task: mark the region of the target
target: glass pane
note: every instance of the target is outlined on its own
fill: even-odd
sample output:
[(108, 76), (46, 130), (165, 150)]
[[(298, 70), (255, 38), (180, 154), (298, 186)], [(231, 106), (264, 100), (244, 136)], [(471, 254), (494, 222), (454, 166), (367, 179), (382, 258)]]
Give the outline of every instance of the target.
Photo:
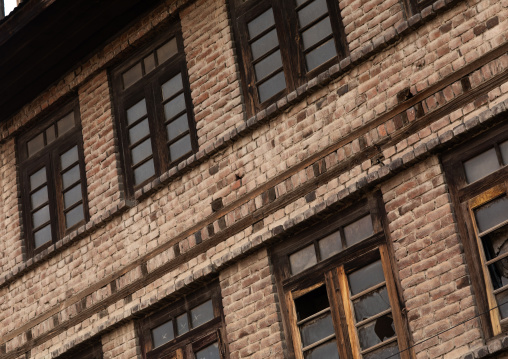
[(258, 81), (263, 79), (273, 72), (282, 67), (282, 62), (281, 57), (280, 50), (278, 50), (258, 63), (254, 65), (255, 68), (256, 78)]
[(130, 125), (139, 119), (147, 114), (146, 103), (145, 99), (143, 99), (137, 103), (133, 106), (128, 109), (127, 112), (127, 121), (128, 125)]
[(502, 157), (503, 163), (504, 165), (508, 165), (508, 141), (505, 141), (499, 145)]
[(36, 208), (45, 203), (48, 201), (48, 193), (47, 186), (44, 186), (44, 187), (37, 191), (31, 195), (31, 201), (32, 209)]
[(156, 51), (157, 53), (158, 64), (160, 65), (161, 64), (178, 53), (176, 38), (173, 38), (165, 44), (163, 45)]
[(391, 314), (381, 317), (374, 321), (359, 328), (358, 333), (360, 344), (362, 350), (369, 348), (387, 339), (389, 339), (395, 336), (395, 331), (393, 321)]
[(145, 163), (134, 170), (134, 175), (135, 185), (137, 185), (141, 183), (155, 175), (155, 171), (154, 167), (153, 158)]
[(344, 232), (346, 243), (348, 247), (353, 245), (370, 236), (374, 233), (370, 214), (344, 227)]
[(505, 196), (492, 201), (482, 206), (475, 210), (475, 215), (478, 227), (480, 232), (483, 232), (499, 224), (508, 219), (508, 197)]
[(359, 298), (354, 301), (353, 303), (356, 321), (359, 322), (369, 318), (386, 310), (390, 308), (390, 305), (386, 287), (382, 287)]
[(298, 16), (300, 25), (300, 29), (301, 28), (306, 26), (316, 19), (328, 12), (327, 3), (326, 5), (326, 0), (316, 0), (309, 4), (309, 5), (298, 11)]
[(304, 353), (304, 359), (339, 359), (339, 356), (337, 346), (335, 340), (332, 340), (310, 350)]
[(79, 165), (75, 165), (75, 166), (68, 170), (62, 174), (63, 186), (64, 190), (70, 186), (80, 180), (80, 174)]
[(154, 348), (158, 347), (174, 339), (174, 335), (173, 322), (169, 321), (153, 329), (152, 328), (152, 332), (153, 344)]
[(276, 29), (274, 29), (262, 37), (251, 44), (251, 47), (253, 56), (253, 60), (255, 60), (266, 53), (273, 49), (279, 45)]
[(186, 113), (171, 122), (166, 126), (168, 139), (170, 141), (181, 134), (189, 130), (189, 128), (187, 115)]
[(508, 316), (508, 291), (504, 291), (496, 295), (496, 300), (499, 307), (500, 314), (502, 319), (507, 318)]
[(45, 132), (46, 132), (46, 141), (48, 145), (56, 139), (55, 129), (54, 125), (53, 125), (48, 128), (47, 128)]
[(168, 120), (179, 114), (186, 109), (184, 94), (183, 93), (181, 94), (164, 105), (165, 116), (166, 120)]
[(209, 346), (197, 352), (196, 353), (196, 359), (220, 359), (220, 355), (217, 341)]
[(131, 150), (132, 157), (132, 161), (133, 165), (135, 165), (152, 155), (152, 150), (151, 141), (149, 137), (148, 139), (144, 141), (140, 144), (135, 147)]
[(316, 254), (315, 252), (314, 245), (310, 245), (290, 255), (289, 258), (291, 269), (291, 273), (294, 275), (301, 272), (306, 269), (316, 264), (317, 262)]
[(310, 47), (326, 37), (332, 33), (331, 23), (329, 17), (322, 20), (315, 25), (310, 28), (302, 33), (302, 35), (304, 50)]
[(131, 68), (125, 72), (123, 73), (122, 78), (123, 76), (124, 89), (128, 88), (130, 86), (140, 79), (142, 78), (142, 70), (141, 63), (139, 62)]
[(28, 156), (31, 156), (40, 150), (44, 147), (44, 138), (43, 133), (41, 133), (27, 143), (28, 151)]
[(297, 317), (298, 322), (299, 321), (309, 317), (325, 309), (329, 308), (329, 303), (326, 288), (327, 287), (323, 285), (299, 297), (294, 300)]
[(83, 205), (80, 205), (66, 213), (65, 218), (66, 216), (66, 228), (69, 228), (78, 223), (84, 219), (84, 216)]
[(348, 273), (348, 277), (351, 293), (353, 295), (357, 294), (384, 281), (385, 280), (384, 276), (383, 271), (381, 260), (375, 262), (368, 265), (349, 274)]
[(210, 300), (196, 307), (191, 310), (191, 317), (192, 327), (194, 328), (207, 322), (214, 318), (212, 300)]
[(155, 57), (153, 53), (148, 56), (144, 58), (145, 75), (146, 74), (147, 74), (153, 70), (156, 66), (155, 65)]
[(340, 231), (337, 231), (325, 237), (318, 242), (318, 245), (320, 253), (321, 260), (324, 260), (334, 255), (342, 250), (342, 245), (341, 240)]
[(266, 81), (258, 87), (259, 96), (260, 98), (260, 102), (263, 102), (267, 100), (278, 93), (286, 88), (285, 76), (283, 70), (277, 74), (270, 79)]
[(68, 168), (69, 166), (78, 161), (78, 151), (77, 146), (74, 146), (74, 147), (62, 154), (60, 158), (61, 165), (61, 169), (64, 170)]
[(249, 35), (251, 39), (255, 37), (267, 29), (275, 24), (273, 12), (272, 8), (270, 8), (252, 21), (248, 23), (248, 27)]
[(43, 168), (39, 170), (30, 176), (30, 189), (32, 190), (36, 188), (45, 183), (46, 183), (46, 169), (44, 166)]
[(188, 320), (187, 313), (185, 313), (177, 317), (177, 329), (178, 335), (181, 335), (189, 331), (189, 325)]
[(168, 81), (162, 85), (162, 88), (163, 100), (165, 100), (171, 97), (183, 89), (183, 86), (182, 77), (180, 73), (179, 74), (172, 78)]
[(64, 193), (64, 207), (67, 208), (78, 202), (82, 199), (81, 186), (79, 183), (77, 186), (75, 186), (71, 189)]
[(129, 129), (129, 143), (132, 144), (137, 142), (143, 138), (150, 134), (148, 119), (146, 119)]
[(494, 148), (484, 152), (477, 156), (472, 158), (464, 163), (464, 168), (466, 175), (467, 182), (471, 183), (479, 179), (484, 177), (500, 168), (499, 162)]
[(303, 346), (305, 347), (312, 344), (333, 334), (334, 334), (334, 330), (332, 317), (330, 311), (326, 316), (318, 318), (313, 319), (308, 322), (304, 323), (300, 328), (301, 335)]
[(186, 135), (179, 140), (174, 143), (170, 145), (170, 153), (171, 161), (173, 161), (192, 151), (192, 149), (190, 135)]
[(46, 243), (52, 239), (51, 228), (50, 224), (41, 229), (34, 233), (34, 236), (35, 248), (37, 248)]
[(57, 127), (58, 137), (62, 136), (65, 133), (73, 128), (75, 124), (74, 119), (74, 114), (75, 113), (71, 112), (57, 122)]
[(399, 359), (400, 357), (397, 342), (395, 342), (367, 354), (363, 355), (363, 359)]
[(33, 226), (34, 228), (38, 227), (47, 222), (50, 220), (50, 216), (49, 205), (47, 205), (33, 213), (32, 217), (33, 219)]
[(334, 40), (330, 38), (330, 40), (313, 50), (306, 54), (306, 58), (308, 71), (310, 71), (336, 56), (337, 55)]

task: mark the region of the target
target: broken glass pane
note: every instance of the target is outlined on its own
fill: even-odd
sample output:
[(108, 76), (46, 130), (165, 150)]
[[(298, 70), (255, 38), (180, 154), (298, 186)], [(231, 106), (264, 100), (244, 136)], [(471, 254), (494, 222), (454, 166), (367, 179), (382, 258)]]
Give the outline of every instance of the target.
[(300, 321), (313, 315), (325, 309), (329, 308), (329, 303), (326, 288), (327, 287), (323, 285), (299, 297), (294, 300), (297, 317), (297, 320)]
[(399, 359), (400, 357), (397, 342), (395, 342), (376, 350), (369, 353), (363, 355), (363, 359)]
[(356, 321), (359, 322), (369, 318), (386, 310), (390, 308), (390, 305), (386, 287), (382, 287), (359, 298), (354, 301), (353, 303)]
[(395, 336), (395, 330), (393, 320), (390, 314), (376, 319), (376, 320), (367, 324), (363, 326), (358, 329), (358, 333), (360, 344), (361, 349), (363, 350), (371, 347)]

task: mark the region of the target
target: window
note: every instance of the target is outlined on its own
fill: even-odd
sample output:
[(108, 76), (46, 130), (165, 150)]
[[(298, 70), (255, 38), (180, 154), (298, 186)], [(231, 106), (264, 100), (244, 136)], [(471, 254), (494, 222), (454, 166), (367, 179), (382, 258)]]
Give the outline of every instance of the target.
[(91, 343), (82, 344), (66, 353), (58, 357), (58, 359), (103, 359), (102, 346), (100, 339), (99, 341), (95, 341)]
[(234, 23), (235, 36), (239, 45), (238, 49), (241, 60), (243, 89), (245, 94), (248, 110), (251, 115), (300, 85), (346, 55), (345, 37), (339, 11), (338, 0), (231, 0)]
[(127, 190), (132, 191), (165, 172), (197, 150), (197, 143), (183, 44), (180, 29), (176, 25), (166, 33), (163, 39), (157, 41), (148, 49), (113, 71), (112, 75), (116, 107), (116, 115), (123, 157)]
[(492, 131), (488, 136), (468, 142), (466, 146), (459, 148), (443, 158), (447, 181), (450, 186), (459, 222), (459, 229), (464, 240), (464, 246), (476, 295), (482, 312), (488, 312), (485, 319), (491, 324), (489, 330), (494, 336), (508, 329), (508, 125), (497, 129)]
[(78, 226), (84, 224), (88, 218), (88, 212), (83, 147), (78, 103), (76, 102), (64, 108), (32, 129), (21, 136), (18, 140), (18, 151), (20, 174), (20, 182), (27, 250), (29, 255), (33, 255), (43, 250)]
[(363, 201), (354, 207), (327, 220), (325, 225), (314, 226), (292, 239), (284, 242), (275, 249), (272, 256), (276, 269), (277, 282), (282, 301), (286, 334), (291, 341), (294, 357), (299, 359), (334, 358), (409, 358), (408, 351), (398, 352), (408, 347), (406, 331), (396, 287), (393, 276), (382, 224), (378, 215), (378, 200), (373, 198)]
[(143, 319), (138, 325), (141, 336), (142, 347), (144, 348), (144, 358), (150, 359), (154, 358), (189, 359), (228, 359), (227, 348), (224, 341), (224, 321), (218, 281), (209, 285), (205, 285), (199, 292), (193, 294), (166, 308)]

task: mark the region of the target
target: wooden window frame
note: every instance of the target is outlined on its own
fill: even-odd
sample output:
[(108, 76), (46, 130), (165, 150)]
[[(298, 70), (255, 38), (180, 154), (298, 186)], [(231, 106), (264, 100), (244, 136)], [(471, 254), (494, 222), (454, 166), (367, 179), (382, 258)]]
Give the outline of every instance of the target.
[[(191, 294), (164, 308), (150, 314), (136, 323), (136, 328), (142, 349), (142, 359), (166, 358), (177, 359), (195, 359), (194, 353), (202, 349), (215, 342), (218, 342), (221, 359), (229, 359), (229, 353), (225, 338), (226, 338), (225, 325), (220, 289), (218, 280), (202, 286), (200, 290)], [(171, 320), (175, 321), (178, 316), (186, 313), (190, 313), (191, 309), (212, 299), (214, 314), (213, 319), (176, 337), (170, 341), (153, 349), (152, 330), (155, 328)]]
[[(502, 166), (497, 170), (473, 182), (468, 183), (463, 165), (464, 162), (494, 147), (499, 158), (498, 144), (508, 140), (508, 124), (498, 126), (487, 133), (471, 140), (444, 155), (442, 159), (446, 180), (449, 185), (452, 201), (457, 218), (458, 229), (461, 237), (471, 280), (481, 319), (482, 328), (487, 337), (496, 336), (508, 330), (508, 317), (502, 321), (495, 297), (495, 292), (487, 268), (488, 263), (486, 259), (481, 237), (493, 231), (491, 230), (480, 233), (474, 215), (474, 210), (483, 205), (495, 199), (508, 194), (508, 165)], [(507, 226), (507, 222), (495, 228)]]
[[(19, 168), (19, 176), (21, 192), (21, 202), (23, 210), (23, 218), (27, 256), (31, 257), (43, 251), (54, 244), (60, 239), (72, 231), (88, 222), (89, 214), (83, 144), (79, 107), (79, 102), (76, 100), (64, 106), (57, 111), (39, 121), (35, 126), (26, 132), (17, 139), (17, 149)], [(77, 145), (79, 171), (81, 184), (81, 191), (84, 214), (84, 219), (66, 229), (63, 196), (63, 185), (60, 173), (59, 155)], [(46, 167), (50, 221), (52, 236), (51, 240), (35, 248), (34, 230), (31, 215), (30, 176), (40, 169)], [(71, 112), (74, 112), (74, 127), (31, 156), (28, 155), (28, 142)]]
[[(337, 0), (326, 0), (333, 32), (333, 38), (337, 52), (336, 56), (313, 69), (309, 71), (306, 70), (305, 58), (303, 50), (303, 40), (299, 33), (295, 0), (230, 0), (230, 5), (233, 21), (233, 28), (238, 52), (242, 85), (248, 115), (251, 116), (270, 105), (338, 62), (348, 54), (348, 48), (346, 44), (346, 38)], [(256, 86), (256, 78), (252, 64), (253, 58), (249, 43), (247, 23), (271, 7), (273, 8), (275, 20), (275, 27), (277, 31), (286, 83), (286, 88), (263, 102), (258, 97)]]
[(58, 357), (57, 359), (103, 359), (102, 343), (99, 339), (90, 344), (84, 344), (74, 349), (71, 349), (69, 353), (66, 353)]
[[(274, 265), (278, 292), (280, 297), (283, 316), (283, 325), (291, 358), (304, 359), (300, 334), (296, 319), (295, 299), (325, 284), (334, 325), (337, 348), (340, 358), (351, 358), (358, 359), (362, 357), (349, 288), (347, 274), (363, 267), (380, 259), (383, 267), (385, 282), (378, 285), (380, 287), (386, 284), (396, 336), (370, 348), (363, 350), (366, 354), (397, 340), (401, 358), (406, 359), (412, 358), (412, 351), (407, 349), (410, 343), (404, 305), (393, 270), (394, 267), (390, 249), (384, 234), (386, 226), (383, 215), (384, 209), (380, 195), (376, 195), (365, 199), (337, 214), (332, 215), (321, 224), (315, 225), (272, 249), (271, 256)], [(342, 228), (351, 222), (370, 214), (373, 224), (374, 234), (359, 242), (324, 260), (318, 260), (317, 264), (299, 273), (291, 275), (289, 255), (309, 245)], [(353, 297), (360, 297), (361, 293)]]
[[(198, 151), (198, 145), (188, 73), (180, 22), (176, 20), (162, 34), (152, 41), (149, 46), (139, 49), (126, 61), (111, 71), (111, 77), (115, 106), (115, 115), (120, 147), (120, 151), (123, 162), (123, 172), (125, 180), (127, 194), (132, 196), (135, 191), (186, 159), (190, 154)], [(164, 107), (160, 87), (168, 80), (179, 73), (181, 74), (189, 127), (188, 131), (190, 135), (192, 151), (178, 158), (170, 160), (170, 155), (167, 147), (168, 139), (166, 133)], [(135, 184), (132, 166), (132, 160), (129, 148), (129, 142), (126, 113), (127, 109), (142, 99), (146, 100), (150, 133), (150, 138), (153, 154), (155, 174), (141, 183)], [(141, 79), (124, 89), (122, 75), (138, 62), (143, 62), (144, 58), (165, 43), (172, 39), (176, 39), (178, 53), (157, 66), (154, 70), (143, 75)], [(180, 135), (170, 141), (175, 142), (184, 135)]]

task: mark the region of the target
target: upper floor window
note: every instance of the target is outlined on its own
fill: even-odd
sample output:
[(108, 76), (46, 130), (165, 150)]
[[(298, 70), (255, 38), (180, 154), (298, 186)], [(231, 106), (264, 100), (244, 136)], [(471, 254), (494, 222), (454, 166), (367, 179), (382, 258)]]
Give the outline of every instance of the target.
[(295, 358), (301, 359), (332, 358), (409, 358), (409, 353), (403, 349), (408, 348), (407, 333), (394, 280), (382, 224), (378, 214), (378, 201), (374, 198), (364, 201), (327, 221), (325, 225), (314, 226), (297, 237), (284, 242), (273, 251), (273, 259), (276, 270), (278, 288), (281, 295), (285, 324)]
[(95, 342), (82, 344), (75, 348), (70, 350), (69, 352), (57, 357), (57, 359), (103, 359), (102, 345), (100, 340), (96, 340)]
[(338, 7), (338, 0), (231, 0), (234, 23), (234, 28), (241, 60), (243, 88), (249, 113), (253, 114), (300, 85), (346, 55), (345, 37)]
[(166, 32), (164, 38), (154, 42), (150, 48), (146, 49), (113, 71), (112, 75), (116, 109), (116, 115), (124, 163), (125, 176), (128, 192), (139, 187), (163, 173), (197, 150), (197, 141), (182, 37), (179, 24), (175, 24), (172, 29)]
[(176, 303), (145, 318), (138, 323), (139, 331), (141, 335), (141, 344), (144, 349), (143, 358), (199, 359), (228, 359), (227, 348), (225, 344), (224, 321), (218, 281), (203, 288), (199, 291), (183, 299)]
[(83, 145), (79, 115), (79, 108), (77, 102), (66, 106), (46, 120), (41, 122), (36, 127), (22, 135), (18, 140), (18, 151), (20, 174), (20, 182), (24, 224), (27, 250), (30, 255), (36, 254), (49, 246), (78, 226), (84, 224), (88, 218), (86, 183), (83, 149)]

